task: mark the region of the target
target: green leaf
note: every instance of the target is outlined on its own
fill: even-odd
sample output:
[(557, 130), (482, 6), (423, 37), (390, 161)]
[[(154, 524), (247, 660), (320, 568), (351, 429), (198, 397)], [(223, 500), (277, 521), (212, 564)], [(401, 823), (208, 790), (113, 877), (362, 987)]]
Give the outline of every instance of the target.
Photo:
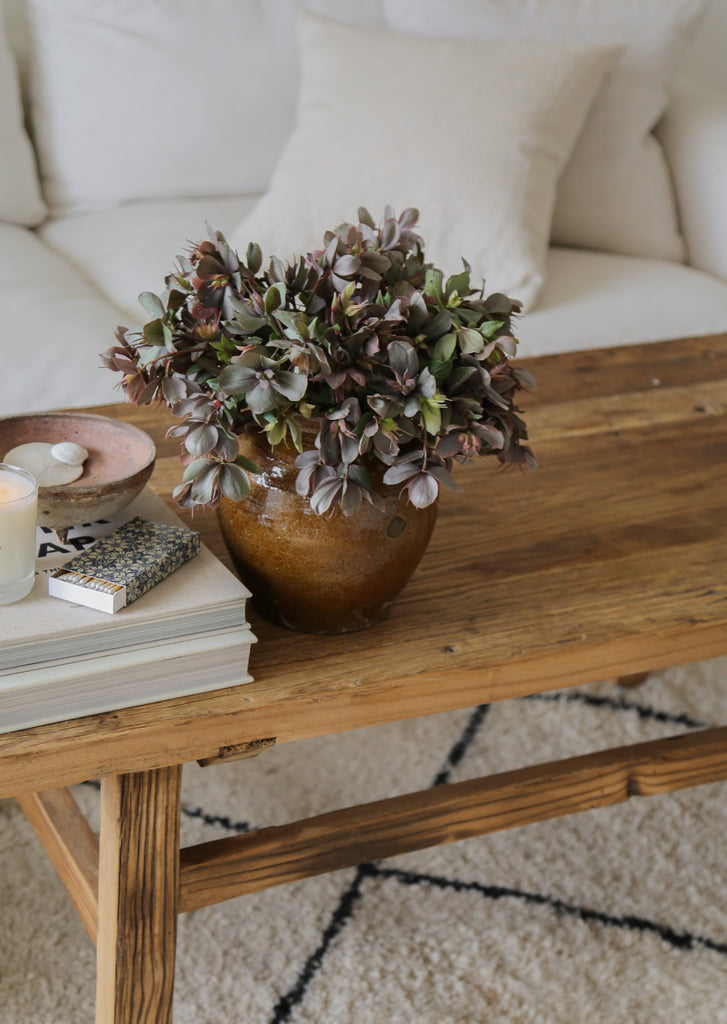
[(464, 260), (465, 269), (457, 275), (453, 275), (447, 280), (445, 288), (445, 294), (448, 299), (455, 290), (461, 298), (470, 292), (470, 265)]
[(267, 323), (266, 319), (262, 317), (256, 316), (246, 311), (239, 311), (235, 313), (234, 319), (246, 333), (251, 333), (258, 330)]
[(144, 339), (148, 345), (162, 348), (166, 350), (166, 348), (163, 325), (161, 319), (155, 319), (144, 325), (142, 329)]
[(264, 299), (264, 304), (265, 312), (270, 315), (281, 306), (284, 305), (286, 292), (284, 283), (281, 281), (276, 281), (268, 290), (265, 294)]
[(246, 258), (246, 262), (249, 269), (253, 274), (257, 274), (262, 264), (262, 252), (260, 247), (257, 243), (251, 242), (247, 245)]
[(274, 313), (274, 318), (288, 328), (295, 327), (295, 317), (301, 315), (290, 310), (280, 309), (276, 309)]
[(504, 326), (504, 320), (491, 320), (480, 325), (479, 329), (483, 336), (489, 340)]
[(243, 455), (238, 455), (234, 462), (237, 465), (248, 472), (256, 474), (260, 474), (262, 469), (251, 459)]
[(367, 208), (362, 206), (358, 208), (357, 214), (359, 222), (366, 225), (372, 229), (376, 229), (376, 224)]
[(425, 398), (421, 398), (421, 411), (425, 427), (428, 433), (433, 436), (437, 435), (441, 427), (441, 410), (439, 404), (431, 399)]
[(286, 435), (287, 430), (285, 420), (274, 420), (267, 424), (264, 429), (268, 442), (272, 447), (282, 442)]
[(171, 352), (175, 351), (175, 348), (173, 340), (173, 334), (168, 324), (162, 322), (162, 331), (164, 343), (167, 350)]
[(440, 338), (436, 343), (433, 352), (433, 357), (435, 361), (444, 363), (452, 359), (456, 348), (457, 340), (457, 336), (455, 332), (450, 332)]
[(183, 473), (183, 481), (187, 482), (203, 473), (208, 465), (206, 458), (197, 458), (187, 465)]
[(480, 352), (484, 349), (484, 342), (480, 332), (472, 328), (463, 328), (458, 331), (458, 341), (461, 352), (467, 354), (476, 354)]
[(425, 281), (424, 294), (439, 300), (443, 300), (443, 273), (435, 268), (429, 267), (426, 272), (425, 277)]
[(166, 357), (169, 354), (164, 346), (155, 346), (153, 345), (139, 350), (137, 356), (137, 363), (143, 369), (152, 364)]
[(359, 463), (353, 463), (348, 468), (348, 475), (350, 479), (368, 491), (372, 491), (372, 485), (370, 476), (366, 467)]
[(242, 501), (247, 497), (250, 491), (250, 482), (244, 470), (235, 463), (228, 463), (221, 467), (219, 476), (221, 489), (224, 496), (233, 501)]
[(443, 385), (449, 379), (452, 369), (453, 364), (451, 360), (443, 361), (434, 360), (430, 363), (429, 370), (433, 375), (438, 385)]
[(138, 301), (145, 310), (151, 317), (156, 318), (164, 316), (165, 308), (161, 299), (155, 294), (149, 291), (144, 291), (138, 297)]

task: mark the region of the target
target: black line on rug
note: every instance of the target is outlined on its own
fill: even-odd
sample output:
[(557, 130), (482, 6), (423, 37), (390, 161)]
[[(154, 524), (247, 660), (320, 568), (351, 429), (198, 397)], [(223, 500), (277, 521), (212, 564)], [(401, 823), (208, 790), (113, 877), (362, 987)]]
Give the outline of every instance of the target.
[(432, 788), (448, 783), (451, 777), (452, 769), (460, 763), (484, 721), (491, 705), (485, 704), (475, 708), (470, 717), (461, 735), (451, 748), (442, 768), (437, 774), (432, 784)]
[(211, 814), (205, 811), (200, 807), (193, 808), (182, 806), (181, 813), (187, 817), (201, 820), (205, 824), (215, 826), (219, 826), (238, 833), (245, 833), (251, 831), (251, 825), (245, 821), (234, 821), (228, 816)]
[(695, 719), (685, 713), (673, 714), (659, 710), (651, 706), (641, 704), (621, 698), (612, 698), (604, 696), (597, 696), (581, 693), (558, 693), (545, 693), (529, 695), (520, 699), (531, 701), (543, 701), (553, 703), (581, 703), (589, 707), (600, 708), (623, 712), (634, 712), (643, 720), (653, 720), (661, 723), (678, 725), (694, 729), (707, 728), (709, 724)]
[[(365, 863), (358, 866), (352, 883), (342, 895), (317, 948), (306, 961), (293, 986), (278, 1000), (269, 1024), (286, 1024), (293, 1010), (302, 1001), (310, 984), (320, 968), (331, 945), (354, 914), (356, 904), (362, 896), (362, 886), (365, 879), (376, 875), (379, 870), (374, 864)], [(460, 763), (486, 717), (490, 705), (479, 705), (471, 714), (462, 732), (450, 749), (442, 767), (437, 773), (431, 788), (448, 783), (453, 768)]]
[(303, 998), (309, 985), (321, 966), (330, 946), (343, 929), (353, 914), (355, 905), (361, 896), (361, 889), (364, 879), (371, 875), (372, 865), (362, 865), (358, 867), (352, 883), (343, 894), (323, 934), (320, 944), (306, 961), (294, 984), (278, 1001), (274, 1009), (270, 1024), (283, 1024), (288, 1021), (294, 1008)]
[(444, 890), (453, 890), (457, 892), (475, 892), (491, 900), (511, 898), (533, 905), (546, 906), (558, 915), (576, 917), (586, 922), (593, 922), (607, 926), (654, 934), (677, 949), (688, 950), (701, 947), (727, 956), (727, 944), (687, 932), (678, 932), (672, 928), (634, 915), (617, 916), (574, 904), (570, 904), (551, 896), (507, 887), (468, 882), (437, 876), (372, 865), (370, 873), (374, 876), (393, 879), (407, 885), (427, 885)]

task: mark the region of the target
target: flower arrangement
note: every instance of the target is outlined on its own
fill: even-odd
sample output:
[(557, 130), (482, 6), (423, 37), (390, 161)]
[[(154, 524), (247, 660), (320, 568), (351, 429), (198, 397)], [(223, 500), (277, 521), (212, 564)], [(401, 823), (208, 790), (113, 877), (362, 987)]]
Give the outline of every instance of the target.
[[(355, 513), (363, 500), (377, 504), (370, 472), (375, 465), (383, 471), (383, 484), (402, 490), (419, 509), (436, 502), (440, 486), (459, 490), (451, 472), (453, 463), (491, 454), (503, 463), (534, 468), (535, 462), (515, 400), (521, 388), (535, 384), (530, 374), (509, 362), (517, 349), (511, 323), (521, 306), (500, 292), (487, 297), (470, 286), (469, 264), (449, 279), (424, 258), (424, 243), (415, 230), (419, 212), (408, 208), (398, 218), (390, 207), (379, 224), (361, 207), (358, 224), (344, 224), (324, 234), (323, 247), (286, 264), (274, 255), (265, 270), (260, 246), (250, 242), (243, 261), (217, 231), (190, 249), (167, 278), (164, 299), (145, 291), (139, 300), (151, 318), (143, 327), (117, 329), (118, 344), (102, 355), (106, 366), (123, 375), (121, 384), (129, 400), (142, 405), (159, 399), (182, 421), (169, 432), (182, 438), (186, 468), (174, 495), (180, 504), (215, 507), (222, 497), (244, 500), (257, 466), (239, 452), (238, 435), (249, 428), (263, 432), (271, 447), (289, 441), (298, 449), (296, 489), (319, 515), (338, 505), (346, 516)], [(303, 428), (307, 420), (316, 427), (313, 433)]]

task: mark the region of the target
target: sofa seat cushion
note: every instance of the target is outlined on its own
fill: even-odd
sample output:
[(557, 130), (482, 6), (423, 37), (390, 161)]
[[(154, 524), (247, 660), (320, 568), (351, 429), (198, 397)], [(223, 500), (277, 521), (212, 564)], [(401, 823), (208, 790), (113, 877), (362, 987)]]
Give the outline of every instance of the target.
[(102, 296), (70, 265), (46, 246), (32, 231), (14, 225), (0, 224), (0, 250), (5, 255), (0, 264), (0, 304), (3, 314), (2, 369), (0, 376), (0, 416), (67, 406), (79, 406), (120, 400), (113, 375), (101, 367), (99, 353), (107, 347), (120, 314), (110, 302)]
[(227, 234), (255, 201), (249, 197), (176, 200), (141, 201), (97, 211), (66, 215), (48, 220), (39, 230), (40, 236), (55, 252), (70, 262), (96, 289), (123, 312), (122, 324), (129, 326), (142, 322), (147, 317), (137, 300), (142, 291), (162, 292), (165, 277), (173, 270), (176, 258), (188, 245), (207, 237), (206, 222), (213, 228)]
[(551, 248), (547, 260), (546, 283), (537, 309), (522, 317), (515, 328), (520, 341), (519, 355), (524, 356), (705, 335), (727, 331), (727, 283), (703, 272), (683, 265), (659, 260), (563, 248)]

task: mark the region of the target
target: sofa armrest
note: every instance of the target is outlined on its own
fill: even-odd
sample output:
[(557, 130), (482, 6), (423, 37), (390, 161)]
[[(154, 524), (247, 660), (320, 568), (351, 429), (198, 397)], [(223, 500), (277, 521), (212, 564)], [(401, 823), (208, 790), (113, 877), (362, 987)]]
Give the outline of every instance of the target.
[(674, 86), (669, 109), (658, 128), (657, 134), (664, 149), (673, 179), (682, 229), (686, 241), (688, 262), (694, 267), (727, 280), (727, 130), (727, 94), (681, 79)]

